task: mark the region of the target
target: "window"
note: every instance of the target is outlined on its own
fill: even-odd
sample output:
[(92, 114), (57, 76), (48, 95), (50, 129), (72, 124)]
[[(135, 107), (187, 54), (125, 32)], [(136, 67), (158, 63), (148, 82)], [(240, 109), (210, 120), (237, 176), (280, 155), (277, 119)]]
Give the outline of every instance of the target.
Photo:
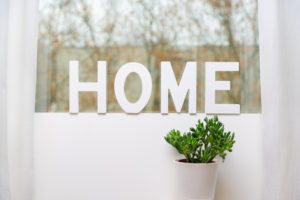
[[(171, 61), (175, 75), (179, 81), (183, 70), (187, 61), (197, 61), (197, 112), (204, 112), (204, 85), (205, 81), (204, 72), (204, 63), (208, 61), (234, 61), (240, 63), (240, 72), (223, 72), (217, 73), (217, 80), (231, 80), (231, 91), (216, 91), (216, 103), (241, 103), (241, 113), (256, 113), (261, 112), (259, 65), (258, 25), (257, 18), (257, 0), (166, 0), (162, 1), (152, 0), (69, 0), (40, 0), (40, 19), (39, 26), (37, 88), (36, 93), (36, 112), (69, 112), (69, 74), (68, 69), (70, 60), (80, 60), (80, 81), (92, 82), (97, 80), (97, 60), (107, 60), (107, 106), (108, 112), (122, 112), (114, 93), (114, 77), (120, 66), (128, 62), (140, 62), (150, 70), (153, 82), (152, 96), (143, 112), (160, 112), (160, 61)], [(137, 101), (141, 92), (141, 82), (136, 74), (130, 74), (125, 85), (127, 98), (131, 101)], [(97, 112), (97, 93), (84, 92), (79, 94), (80, 112)], [(170, 96), (169, 109), (170, 113), (175, 110)], [(182, 112), (187, 112), (188, 103), (186, 98)]]

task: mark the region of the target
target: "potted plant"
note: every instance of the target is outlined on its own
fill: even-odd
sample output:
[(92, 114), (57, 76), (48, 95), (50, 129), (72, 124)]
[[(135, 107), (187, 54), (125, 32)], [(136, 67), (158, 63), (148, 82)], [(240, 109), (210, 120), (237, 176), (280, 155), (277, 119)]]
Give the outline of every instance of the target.
[(181, 195), (180, 199), (207, 200), (213, 200), (214, 198), (218, 164), (215, 158), (221, 158), (224, 162), (227, 152), (232, 152), (232, 148), (235, 142), (234, 137), (234, 133), (229, 131), (225, 132), (223, 123), (219, 121), (217, 116), (209, 119), (206, 117), (202, 123), (200, 119), (194, 128), (190, 128), (189, 132), (181, 134), (179, 130), (172, 130), (165, 136), (165, 140), (175, 148), (176, 148), (178, 152), (184, 156), (184, 159), (180, 159), (175, 161), (178, 174), (179, 195)]

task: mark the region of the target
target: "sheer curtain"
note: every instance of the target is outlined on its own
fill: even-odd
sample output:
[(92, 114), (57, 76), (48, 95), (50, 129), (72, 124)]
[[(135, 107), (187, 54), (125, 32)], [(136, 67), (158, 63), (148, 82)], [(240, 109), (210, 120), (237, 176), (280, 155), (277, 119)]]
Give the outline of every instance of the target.
[(300, 194), (300, 131), (299, 127), (300, 121), (300, 33), (300, 0), (259, 0), (260, 47), (261, 53), (261, 75), (262, 97), (262, 108), (264, 133), (264, 162), (265, 166), (264, 187), (264, 195), (263, 199), (278, 200), (300, 200)]
[(0, 140), (0, 200), (33, 200), (33, 164), (33, 147), (33, 119), (34, 107), (36, 66), (37, 32), (38, 0), (0, 0), (0, 91)]
[(7, 39), (8, 35), (6, 30), (8, 26), (8, 2), (4, 0), (0, 0), (0, 200), (4, 200), (9, 199), (10, 195), (9, 194), (8, 168), (7, 132), (7, 119), (6, 110), (7, 102), (6, 104), (7, 88), (7, 80), (6, 76), (7, 70)]

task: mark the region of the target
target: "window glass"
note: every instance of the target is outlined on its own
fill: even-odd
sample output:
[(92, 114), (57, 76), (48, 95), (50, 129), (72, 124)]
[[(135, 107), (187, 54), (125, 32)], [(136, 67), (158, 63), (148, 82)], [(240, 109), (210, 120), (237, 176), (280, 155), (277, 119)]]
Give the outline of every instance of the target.
[[(79, 71), (79, 77), (80, 81), (92, 82), (97, 80), (97, 60), (107, 60), (107, 112), (123, 112), (115, 97), (114, 90), (114, 79), (119, 67), (128, 62), (139, 62), (146, 66), (151, 74), (153, 82), (152, 95), (143, 112), (160, 112), (160, 61), (171, 61), (178, 83), (187, 61), (197, 61), (197, 112), (204, 112), (205, 86), (204, 63), (210, 61), (235, 61), (240, 63), (240, 72), (217, 72), (217, 80), (231, 80), (231, 91), (216, 91), (216, 103), (241, 103), (241, 113), (256, 113), (261, 112), (259, 66), (259, 48), (258, 41), (257, 0), (134, 0), (40, 0), (40, 13), (37, 69), (36, 112), (69, 112), (69, 60), (78, 60), (80, 64)], [(127, 98), (133, 102), (138, 99), (142, 89), (140, 78), (135, 74), (131, 74), (126, 81), (125, 88)], [(93, 92), (79, 92), (80, 112), (97, 112), (97, 95)], [(174, 112), (173, 99), (169, 97), (169, 112)], [(188, 111), (188, 96), (184, 104), (182, 113)]]

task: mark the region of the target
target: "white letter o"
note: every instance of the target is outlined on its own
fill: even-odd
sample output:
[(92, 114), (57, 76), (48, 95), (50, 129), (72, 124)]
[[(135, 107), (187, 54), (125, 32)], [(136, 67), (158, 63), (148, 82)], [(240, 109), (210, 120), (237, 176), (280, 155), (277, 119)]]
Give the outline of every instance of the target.
[[(119, 104), (123, 110), (127, 113), (138, 113), (145, 107), (149, 100), (152, 92), (152, 79), (150, 74), (147, 68), (143, 65), (139, 63), (134, 62), (130, 62), (125, 64), (121, 66), (116, 75), (114, 85), (114, 89), (116, 98)], [(141, 80), (142, 84), (142, 90), (140, 98), (135, 102), (133, 103), (129, 102), (127, 98), (126, 97), (124, 89), (125, 85), (125, 82), (129, 74), (134, 72), (137, 73)]]

